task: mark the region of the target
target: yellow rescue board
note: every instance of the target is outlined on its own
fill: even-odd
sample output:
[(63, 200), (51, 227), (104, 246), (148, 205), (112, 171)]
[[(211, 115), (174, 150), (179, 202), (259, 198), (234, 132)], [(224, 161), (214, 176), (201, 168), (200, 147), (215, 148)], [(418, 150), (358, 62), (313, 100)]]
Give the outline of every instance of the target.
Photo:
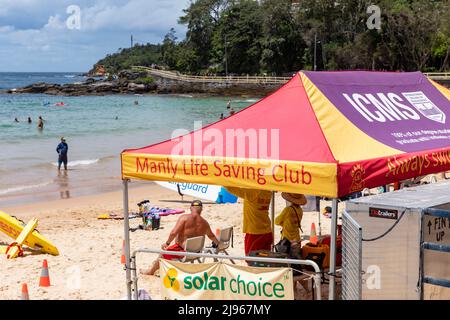
[(38, 220), (34, 217), (24, 228), (17, 239), (16, 240), (16, 246), (12, 246), (9, 251), (7, 255), (7, 259), (12, 259), (16, 258), (19, 254), (23, 244), (24, 244), (26, 240), (35, 229), (36, 228), (38, 224)]
[[(0, 210), (0, 231), (11, 237), (15, 242), (18, 238), (25, 226), (21, 222), (5, 213)], [(58, 249), (49, 241), (39, 233), (35, 231), (28, 236), (24, 242), (25, 245), (31, 248), (36, 249), (40, 249), (42, 252), (50, 254), (55, 256), (59, 255)]]

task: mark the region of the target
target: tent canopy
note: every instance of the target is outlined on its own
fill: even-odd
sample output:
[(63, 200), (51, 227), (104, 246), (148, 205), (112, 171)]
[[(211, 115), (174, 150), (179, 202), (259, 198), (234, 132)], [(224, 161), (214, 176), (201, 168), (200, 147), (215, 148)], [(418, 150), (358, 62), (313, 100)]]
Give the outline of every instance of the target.
[(423, 175), (450, 170), (450, 91), (428, 79), (421, 72), (405, 73), (365, 72), (300, 72), (276, 92), (230, 117), (182, 136), (140, 149), (122, 151), (122, 179), (134, 178), (147, 180), (188, 182), (292, 192), (331, 197), (341, 197), (357, 191)]

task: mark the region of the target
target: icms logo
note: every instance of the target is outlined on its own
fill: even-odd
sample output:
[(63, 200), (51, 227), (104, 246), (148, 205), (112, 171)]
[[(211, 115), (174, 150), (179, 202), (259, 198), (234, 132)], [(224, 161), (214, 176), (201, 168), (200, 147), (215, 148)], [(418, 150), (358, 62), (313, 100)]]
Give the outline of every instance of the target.
[[(420, 114), (433, 121), (445, 123), (446, 119), (446, 115), (421, 91), (415, 92), (404, 92), (400, 95), (392, 92), (386, 93), (381, 92), (372, 94), (363, 94), (357, 93), (349, 94), (343, 93), (343, 97), (349, 102), (351, 106), (363, 116), (368, 122), (390, 122), (406, 120), (421, 120)], [(406, 105), (407, 100), (411, 105)]]
[(423, 92), (419, 91), (418, 92), (414, 92), (402, 93), (403, 96), (423, 115), (429, 119), (437, 122), (444, 123), (446, 122), (446, 116)]

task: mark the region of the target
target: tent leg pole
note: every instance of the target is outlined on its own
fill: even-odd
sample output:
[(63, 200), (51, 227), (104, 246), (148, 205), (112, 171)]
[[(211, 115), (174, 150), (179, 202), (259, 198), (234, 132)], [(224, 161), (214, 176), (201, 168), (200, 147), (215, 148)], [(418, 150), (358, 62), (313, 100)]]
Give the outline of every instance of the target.
[(338, 208), (338, 200), (333, 198), (332, 205), (332, 212), (331, 231), (331, 235), (330, 258), (330, 266), (329, 271), (330, 275), (329, 288), (329, 300), (335, 300), (335, 284), (336, 262), (336, 254), (337, 232)]
[(273, 236), (272, 247), (274, 251), (275, 241), (275, 226), (274, 222), (275, 218), (275, 192), (272, 192), (271, 210), (271, 215), (272, 233)]
[(125, 179), (123, 182), (123, 197), (124, 219), (124, 230), (125, 250), (126, 264), (125, 262), (126, 277), (127, 297), (128, 301), (132, 299), (132, 289), (131, 291), (132, 283), (131, 279), (130, 258), (130, 245), (129, 222), (129, 209), (128, 184), (129, 180)]
[(318, 217), (319, 233), (319, 238), (323, 237), (322, 236), (321, 229), (321, 219), (320, 202), (320, 197), (316, 197), (316, 209), (318, 212)]

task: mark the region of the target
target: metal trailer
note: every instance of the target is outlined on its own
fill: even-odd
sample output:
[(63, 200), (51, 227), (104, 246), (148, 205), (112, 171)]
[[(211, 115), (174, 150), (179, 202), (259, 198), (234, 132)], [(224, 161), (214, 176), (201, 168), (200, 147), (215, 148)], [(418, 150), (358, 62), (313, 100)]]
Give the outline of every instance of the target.
[(407, 300), (450, 299), (450, 180), (436, 183), (355, 199), (347, 202), (345, 211), (342, 217), (343, 230), (342, 299), (403, 299)]

